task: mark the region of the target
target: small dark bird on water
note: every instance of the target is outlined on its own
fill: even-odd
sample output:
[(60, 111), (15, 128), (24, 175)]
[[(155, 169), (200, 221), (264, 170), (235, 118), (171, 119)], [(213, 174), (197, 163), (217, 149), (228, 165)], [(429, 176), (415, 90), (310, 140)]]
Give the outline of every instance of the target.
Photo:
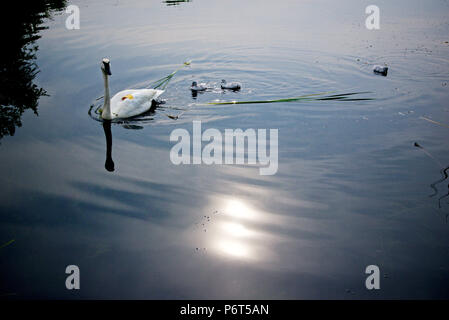
[(198, 84), (196, 81), (194, 81), (191, 86), (191, 90), (196, 92), (200, 91), (204, 91), (207, 90), (207, 86), (203, 83)]
[(241, 84), (237, 82), (235, 82), (227, 83), (226, 80), (222, 80), (221, 85), (221, 89), (224, 89), (237, 91), (241, 89)]

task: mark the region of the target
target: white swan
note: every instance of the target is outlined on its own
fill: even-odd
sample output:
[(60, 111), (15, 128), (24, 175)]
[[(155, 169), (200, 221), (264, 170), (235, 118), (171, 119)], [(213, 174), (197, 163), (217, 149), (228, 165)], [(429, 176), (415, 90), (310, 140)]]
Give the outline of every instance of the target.
[(120, 91), (111, 98), (110, 98), (108, 78), (111, 74), (110, 63), (110, 59), (104, 58), (101, 63), (101, 69), (103, 74), (105, 91), (104, 98), (104, 103), (101, 115), (102, 119), (110, 120), (118, 118), (127, 118), (139, 115), (149, 110), (152, 105), (152, 101), (158, 98), (165, 90), (149, 89), (131, 89)]

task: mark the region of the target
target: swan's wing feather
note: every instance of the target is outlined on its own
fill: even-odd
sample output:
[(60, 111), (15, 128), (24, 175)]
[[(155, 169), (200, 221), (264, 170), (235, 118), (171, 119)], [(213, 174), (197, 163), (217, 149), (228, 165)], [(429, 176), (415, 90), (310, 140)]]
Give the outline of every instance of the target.
[(147, 111), (151, 108), (152, 101), (158, 97), (163, 93), (163, 90), (147, 89), (132, 89), (121, 91), (115, 95), (111, 100), (111, 112), (114, 118), (127, 118), (139, 115)]

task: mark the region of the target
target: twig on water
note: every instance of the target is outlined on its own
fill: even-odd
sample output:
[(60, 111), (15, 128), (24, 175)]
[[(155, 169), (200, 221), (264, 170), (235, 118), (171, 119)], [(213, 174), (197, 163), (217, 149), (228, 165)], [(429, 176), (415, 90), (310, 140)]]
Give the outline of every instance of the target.
[(421, 116), (420, 118), (429, 122), (445, 127), (449, 128), (449, 125), (444, 124), (434, 120)]

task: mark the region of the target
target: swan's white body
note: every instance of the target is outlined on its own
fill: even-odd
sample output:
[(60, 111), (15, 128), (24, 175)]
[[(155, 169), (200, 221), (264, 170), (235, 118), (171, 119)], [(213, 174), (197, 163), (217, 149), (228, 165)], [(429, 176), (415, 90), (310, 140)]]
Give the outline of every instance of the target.
[(105, 118), (110, 111), (110, 119), (119, 118), (127, 118), (139, 115), (149, 110), (152, 104), (152, 100), (156, 99), (164, 92), (163, 90), (147, 89), (127, 89), (119, 92), (113, 96), (110, 100), (110, 110), (108, 113), (107, 107), (103, 108), (102, 117)]
[(102, 67), (105, 91), (104, 98), (104, 104), (101, 116), (103, 119), (110, 120), (120, 118), (130, 118), (141, 114), (149, 110), (152, 105), (152, 101), (158, 98), (165, 90), (147, 89), (129, 89), (121, 91), (116, 94), (110, 99), (108, 77), (110, 74), (109, 63), (109, 59), (103, 59), (103, 64), (108, 67)]

